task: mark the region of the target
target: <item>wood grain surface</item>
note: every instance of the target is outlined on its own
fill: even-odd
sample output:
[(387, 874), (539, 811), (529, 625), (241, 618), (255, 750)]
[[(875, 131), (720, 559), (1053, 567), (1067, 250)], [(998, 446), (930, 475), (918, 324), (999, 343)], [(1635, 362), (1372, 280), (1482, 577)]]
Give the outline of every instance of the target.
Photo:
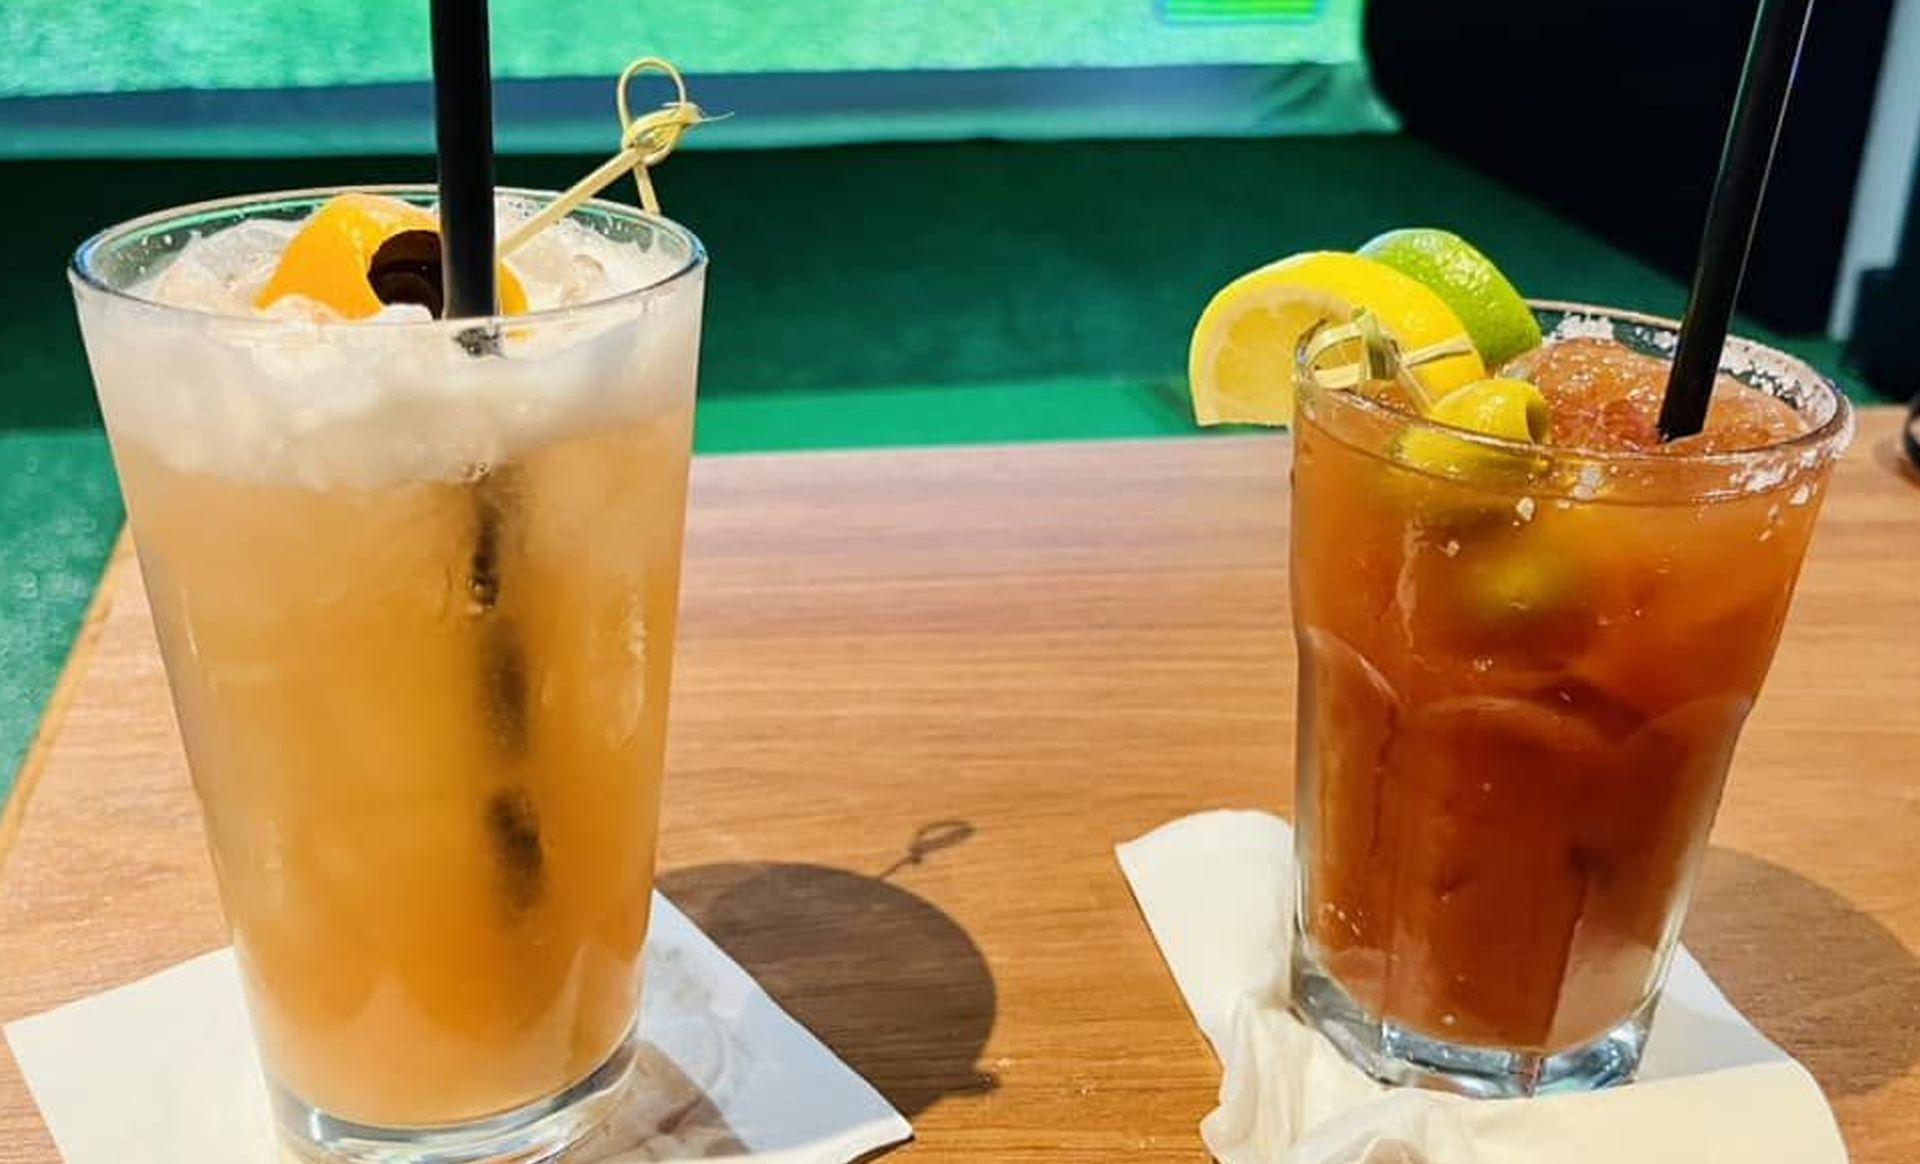
[[(713, 458), (697, 462), (664, 830), (662, 885), (781, 1001), (909, 1114), (920, 1136), (901, 1156), (920, 1161), (1202, 1160), (1196, 1124), (1213, 1102), (1218, 1075), (1116, 871), (1113, 844), (1208, 806), (1289, 808), (1294, 656), (1286, 609), (1286, 441), (1252, 438)], [(1755, 1022), (1809, 1066), (1831, 1097), (1857, 1164), (1920, 1160), (1920, 485), (1898, 468), (1893, 410), (1873, 410), (1838, 476), (1767, 692), (1747, 729), (1687, 936), (1704, 963)], [(222, 925), (136, 567), (117, 555), (59, 704), (0, 829), (0, 1020), (24, 1015), (121, 983), (223, 943)], [(57, 1158), (9, 1054), (0, 1049), (0, 1164), (39, 1164)]]

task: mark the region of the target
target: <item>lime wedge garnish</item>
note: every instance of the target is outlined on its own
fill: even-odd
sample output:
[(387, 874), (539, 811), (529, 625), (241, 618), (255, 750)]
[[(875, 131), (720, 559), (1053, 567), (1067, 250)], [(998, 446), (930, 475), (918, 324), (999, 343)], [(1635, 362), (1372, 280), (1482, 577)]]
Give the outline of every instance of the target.
[(1446, 302), (1463, 324), (1487, 366), (1494, 367), (1540, 344), (1542, 336), (1535, 316), (1509, 280), (1484, 254), (1454, 233), (1434, 228), (1410, 228), (1385, 232), (1363, 246), (1360, 252), (1424, 284)]

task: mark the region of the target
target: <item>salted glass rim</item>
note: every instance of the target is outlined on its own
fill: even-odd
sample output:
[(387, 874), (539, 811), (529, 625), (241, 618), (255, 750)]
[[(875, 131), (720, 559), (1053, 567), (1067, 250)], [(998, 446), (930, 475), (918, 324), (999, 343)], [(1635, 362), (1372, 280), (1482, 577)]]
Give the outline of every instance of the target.
[[(1295, 383), (1300, 392), (1310, 395), (1317, 407), (1324, 400), (1329, 408), (1351, 410), (1401, 431), (1429, 431), (1503, 455), (1547, 458), (1558, 465), (1596, 464), (1611, 470), (1628, 469), (1670, 474), (1678, 470), (1721, 469), (1733, 471), (1768, 460), (1799, 455), (1830, 459), (1845, 449), (1854, 431), (1852, 404), (1834, 382), (1805, 361), (1775, 347), (1738, 336), (1728, 336), (1728, 349), (1763, 355), (1773, 376), (1833, 402), (1831, 414), (1804, 432), (1778, 442), (1749, 449), (1697, 452), (1657, 453), (1552, 447), (1461, 429), (1398, 409), (1359, 391), (1318, 387), (1307, 374), (1307, 348), (1314, 331), (1308, 330), (1295, 353)], [(1552, 313), (1562, 318), (1593, 318), (1678, 334), (1679, 321), (1649, 313), (1571, 301), (1531, 299), (1526, 302), (1536, 315)], [(1817, 399), (1806, 403), (1775, 395), (1805, 417)], [(1328, 435), (1344, 444), (1353, 443), (1332, 430)], [(1409, 465), (1410, 471), (1428, 473), (1425, 469)]]

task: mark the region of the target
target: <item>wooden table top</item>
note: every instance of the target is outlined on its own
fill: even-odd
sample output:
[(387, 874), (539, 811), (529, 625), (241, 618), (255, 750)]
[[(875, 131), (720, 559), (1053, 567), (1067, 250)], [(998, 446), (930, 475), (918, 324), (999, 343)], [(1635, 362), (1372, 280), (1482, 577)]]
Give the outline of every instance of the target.
[[(1285, 439), (1248, 438), (710, 458), (696, 464), (663, 841), (663, 887), (780, 1000), (913, 1118), (920, 1138), (900, 1155), (918, 1161), (1201, 1160), (1196, 1123), (1214, 1102), (1218, 1068), (1190, 1020), (1117, 872), (1112, 845), (1209, 806), (1289, 809), (1294, 655), (1286, 607)], [(1737, 1004), (1812, 1070), (1832, 1099), (1857, 1164), (1920, 1160), (1920, 513), (1920, 484), (1898, 468), (1893, 409), (1871, 410), (1837, 478), (1767, 692), (1747, 728), (1687, 938)], [(0, 1020), (28, 1014), (146, 974), (225, 942), (208, 865), (135, 565), (117, 555), (0, 833)], [(9, 1054), (0, 1047), (0, 1164), (42, 1164), (56, 1157)], [(930, 835), (961, 840), (902, 864), (923, 829)]]

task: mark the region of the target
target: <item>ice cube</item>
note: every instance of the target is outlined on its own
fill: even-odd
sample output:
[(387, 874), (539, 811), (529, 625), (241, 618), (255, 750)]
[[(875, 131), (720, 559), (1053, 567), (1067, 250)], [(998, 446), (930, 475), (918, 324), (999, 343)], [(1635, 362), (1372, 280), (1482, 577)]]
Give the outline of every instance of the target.
[(365, 322), (376, 324), (402, 324), (428, 322), (434, 318), (433, 314), (425, 305), (412, 303), (395, 303), (386, 305), (373, 315), (366, 318)]
[(258, 310), (257, 314), (269, 318), (314, 323), (337, 322), (343, 317), (329, 305), (309, 297), (296, 294), (288, 294), (279, 297), (266, 307)]
[[(495, 215), (496, 237), (504, 238), (511, 234), (516, 228), (536, 215), (542, 207), (534, 200), (509, 194), (495, 194)], [(437, 203), (430, 208), (437, 214)]]
[(155, 277), (139, 290), (143, 295), (171, 305), (230, 314), (251, 312), (253, 298), (270, 277), (285, 246), (298, 230), (298, 222), (264, 219), (245, 222), (214, 233), (194, 236)]
[(576, 277), (573, 267), (575, 248), (569, 245), (569, 224), (562, 222), (541, 231), (512, 253), (507, 261), (524, 285), (530, 310), (543, 310), (578, 301), (565, 298)]
[(562, 303), (575, 304), (588, 301), (599, 295), (606, 280), (606, 268), (589, 254), (576, 253), (571, 256), (569, 266), (569, 276), (562, 288)]
[(618, 251), (613, 244), (577, 223), (563, 220), (539, 232), (509, 256), (508, 261), (526, 288), (530, 310), (543, 310), (589, 302), (615, 295), (644, 283), (648, 273), (634, 254)]
[(135, 292), (143, 297), (172, 306), (222, 314), (236, 314), (246, 311), (249, 305), (236, 294), (228, 283), (192, 257), (190, 249), (183, 251), (160, 272), (135, 288)]

